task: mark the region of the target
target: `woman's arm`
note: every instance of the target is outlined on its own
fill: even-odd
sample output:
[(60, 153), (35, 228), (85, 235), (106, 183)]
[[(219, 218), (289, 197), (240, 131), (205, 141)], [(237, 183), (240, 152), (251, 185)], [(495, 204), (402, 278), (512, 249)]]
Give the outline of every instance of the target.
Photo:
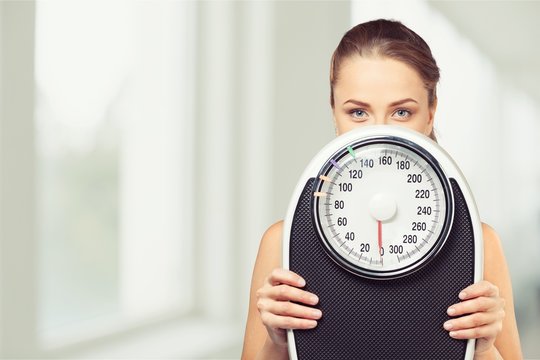
[(515, 359), (522, 359), (523, 357), (521, 350), (519, 335), (515, 316), (512, 287), (508, 268), (500, 240), (496, 232), (489, 225), (483, 224), (484, 242), (484, 279), (492, 283), (499, 288), (499, 296), (503, 298), (505, 302), (505, 315), (502, 325), (502, 330), (497, 337), (494, 345), (504, 360)]
[(483, 224), (484, 246), (484, 280), (467, 287), (459, 294), (460, 302), (449, 307), (448, 315), (455, 317), (444, 324), (445, 329), (450, 331), (449, 335), (457, 339), (476, 339), (475, 359), (522, 359), (521, 349), (514, 311), (511, 282), (501, 244), (497, 235), (493, 229), (487, 225)]
[[(264, 279), (274, 268), (279, 267), (281, 263), (280, 252), (281, 243), (280, 238), (282, 230), (282, 222), (278, 222), (270, 227), (264, 234), (260, 244), (253, 272), (251, 285), (249, 307), (242, 354), (242, 359), (255, 359), (257, 355), (261, 350), (266, 342), (267, 334), (266, 330), (261, 320), (257, 306), (257, 300), (256, 291), (264, 284)], [(289, 358), (286, 352), (281, 358), (285, 359)], [(265, 347), (266, 352), (271, 351), (268, 347)]]
[(283, 222), (278, 222), (269, 228), (262, 238), (254, 268), (251, 285), (249, 309), (243, 346), (242, 359), (288, 359), (286, 329), (307, 329), (315, 327), (321, 315), (320, 311), (300, 304), (314, 305), (319, 301), (315, 295), (300, 289), (305, 285), (305, 281), (298, 275), (290, 271), (281, 269), (281, 241)]

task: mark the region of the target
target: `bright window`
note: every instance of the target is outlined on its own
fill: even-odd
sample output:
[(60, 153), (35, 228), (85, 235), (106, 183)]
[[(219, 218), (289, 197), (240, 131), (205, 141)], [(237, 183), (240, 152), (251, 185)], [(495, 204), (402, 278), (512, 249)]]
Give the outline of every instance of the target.
[(187, 313), (193, 305), (191, 195), (192, 175), (192, 132), (189, 66), (190, 26), (188, 4), (168, 2), (129, 2), (52, 1), (38, 3), (36, 14), (36, 120), (38, 164), (39, 276), (39, 328), (46, 341), (61, 342), (66, 334), (97, 332), (113, 323), (124, 324), (140, 323), (159, 316)]

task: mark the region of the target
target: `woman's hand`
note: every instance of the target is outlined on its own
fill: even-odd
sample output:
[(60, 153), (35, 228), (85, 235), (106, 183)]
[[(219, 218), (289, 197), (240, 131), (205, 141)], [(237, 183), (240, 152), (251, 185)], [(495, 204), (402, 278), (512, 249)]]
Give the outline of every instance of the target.
[(257, 306), (263, 323), (266, 327), (271, 340), (277, 345), (282, 346), (286, 346), (287, 342), (286, 329), (309, 329), (314, 328), (317, 324), (317, 319), (321, 318), (322, 314), (320, 310), (300, 304), (315, 305), (318, 303), (318, 298), (315, 294), (299, 289), (305, 286), (305, 280), (293, 272), (283, 269), (275, 268), (265, 280), (263, 286), (257, 290)]
[(450, 336), (457, 339), (476, 339), (475, 355), (479, 355), (487, 352), (493, 350), (495, 339), (502, 329), (502, 321), (505, 315), (504, 307), (505, 303), (504, 299), (499, 296), (499, 291), (498, 287), (487, 281), (480, 281), (464, 289), (458, 296), (463, 301), (450, 306), (447, 311), (448, 315), (455, 317), (461, 316), (462, 317), (452, 319), (444, 323), (444, 328), (449, 331)]

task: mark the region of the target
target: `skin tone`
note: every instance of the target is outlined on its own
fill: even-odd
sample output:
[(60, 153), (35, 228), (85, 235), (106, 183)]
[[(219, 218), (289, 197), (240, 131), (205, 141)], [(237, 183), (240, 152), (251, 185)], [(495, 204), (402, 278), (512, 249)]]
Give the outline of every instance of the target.
[[(333, 112), (337, 136), (359, 126), (378, 124), (393, 124), (407, 127), (426, 135), (432, 133), (436, 104), (428, 104), (428, 93), (421, 79), (415, 70), (402, 62), (388, 58), (355, 56), (346, 60), (341, 67), (338, 80), (334, 88), (334, 101)], [(278, 222), (268, 229), (261, 242), (253, 274), (249, 310), (242, 359), (288, 359), (286, 329), (309, 329), (317, 326), (317, 320), (324, 316), (321, 311), (312, 307), (318, 303), (318, 296), (301, 289), (306, 285), (301, 275), (281, 268), (281, 250), (282, 222)], [(462, 290), (458, 296), (461, 301), (450, 306), (446, 312), (453, 318), (441, 325), (451, 337), (458, 339), (476, 338), (475, 359), (522, 359), (513, 305), (511, 283), (499, 238), (493, 229), (483, 223), (484, 247), (484, 280)]]

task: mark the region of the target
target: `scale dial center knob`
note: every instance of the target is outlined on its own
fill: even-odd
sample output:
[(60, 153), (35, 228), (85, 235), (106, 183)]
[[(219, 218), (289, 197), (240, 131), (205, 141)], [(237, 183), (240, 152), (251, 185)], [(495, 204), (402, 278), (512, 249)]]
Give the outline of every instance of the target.
[(385, 221), (389, 220), (395, 216), (397, 209), (397, 205), (395, 200), (393, 196), (387, 193), (376, 193), (371, 199), (369, 203), (369, 210), (371, 215), (375, 220), (380, 221)]

